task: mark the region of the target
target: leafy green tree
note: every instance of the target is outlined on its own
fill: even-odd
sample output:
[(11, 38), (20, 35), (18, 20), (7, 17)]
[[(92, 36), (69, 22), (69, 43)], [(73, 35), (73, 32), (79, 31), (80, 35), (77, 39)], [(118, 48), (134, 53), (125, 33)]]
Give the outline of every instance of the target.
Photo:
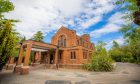
[(14, 52), (18, 39), (17, 35), (16, 34), (13, 30), (12, 26), (12, 22), (10, 20), (6, 20), (5, 24), (3, 24), (2, 29), (0, 35), (0, 40), (1, 38), (0, 43), (0, 71), (2, 68), (6, 63), (10, 55), (11, 56), (12, 56)]
[(139, 6), (137, 2), (139, 2), (139, 0), (116, 0), (116, 4), (120, 6), (122, 10), (130, 11), (134, 11), (139, 10), (139, 7), (137, 6)]
[(126, 15), (123, 17), (128, 21), (133, 21), (135, 24), (140, 25), (140, 1), (138, 0), (117, 0), (116, 3), (119, 7), (119, 9), (120, 7), (122, 11), (123, 9), (123, 11)]
[[(14, 10), (14, 6), (13, 3), (12, 3), (8, 0), (0, 0), (0, 19), (2, 19), (4, 17), (3, 14), (4, 13), (8, 13), (6, 12), (13, 11)], [(0, 21), (1, 21), (2, 20), (0, 20)]]
[(98, 41), (96, 48), (97, 53), (96, 51), (96, 53), (100, 54), (107, 55), (107, 52), (105, 46), (107, 44), (102, 41)]
[(17, 33), (15, 29), (13, 29), (13, 22), (18, 22), (15, 20), (6, 19), (4, 16), (4, 13), (7, 13), (13, 10), (14, 10), (14, 6), (13, 3), (8, 0), (0, 0), (0, 71), (1, 71), (3, 67), (6, 63), (9, 57), (9, 56), (13, 56), (14, 55), (14, 51), (17, 43), (19, 40), (18, 35), (20, 34), (18, 33)]
[(113, 45), (111, 49), (109, 50), (109, 54), (113, 60), (115, 60), (117, 62), (121, 62), (123, 54), (123, 52), (122, 52), (119, 44), (115, 41), (113, 41)]
[(42, 42), (44, 38), (43, 33), (40, 31), (37, 32), (37, 33), (32, 36), (34, 37), (30, 39), (37, 41), (41, 41)]
[(137, 62), (140, 62), (140, 51), (139, 53), (140, 49), (139, 47), (140, 45), (140, 27), (135, 27), (128, 25), (130, 26), (124, 26), (120, 31), (124, 34), (124, 38), (128, 39), (127, 40), (127, 43), (129, 44), (127, 44), (131, 50), (129, 51), (133, 54), (132, 55)]
[(135, 62), (134, 61), (131, 51), (130, 47), (127, 45), (123, 45), (123, 46), (118, 47), (120, 48), (115, 47), (117, 48), (113, 47), (109, 50), (109, 54), (113, 60), (115, 60), (117, 62), (133, 62), (131, 61)]
[(119, 48), (121, 46), (115, 41), (113, 41), (113, 48)]
[[(140, 25), (139, 27), (140, 23), (140, 1), (138, 0), (117, 0), (116, 4), (122, 9), (125, 14), (125, 16), (123, 17), (126, 21), (130, 22), (129, 23), (123, 26), (122, 27), (120, 31), (124, 36), (125, 40), (126, 38), (126, 43), (125, 45), (120, 47), (120, 50), (119, 48), (113, 49), (113, 48), (109, 51), (113, 54), (111, 54), (112, 56), (116, 51), (121, 53), (119, 53), (119, 56), (121, 56), (121, 61), (126, 61), (126, 58), (128, 61), (128, 58), (138, 63), (140, 62), (140, 47), (139, 49), (140, 43)], [(133, 24), (134, 23), (136, 24)]]
[(111, 58), (117, 62), (121, 62), (122, 60), (123, 52), (119, 49), (115, 48), (110, 50), (109, 49), (109, 54)]

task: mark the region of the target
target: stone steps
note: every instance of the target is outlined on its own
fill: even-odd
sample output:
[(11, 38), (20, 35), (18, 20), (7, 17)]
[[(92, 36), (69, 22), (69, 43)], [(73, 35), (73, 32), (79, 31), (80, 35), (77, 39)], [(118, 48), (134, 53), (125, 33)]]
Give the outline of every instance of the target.
[(30, 70), (45, 69), (56, 69), (56, 68), (55, 64), (38, 64), (40, 65), (32, 66), (31, 65)]

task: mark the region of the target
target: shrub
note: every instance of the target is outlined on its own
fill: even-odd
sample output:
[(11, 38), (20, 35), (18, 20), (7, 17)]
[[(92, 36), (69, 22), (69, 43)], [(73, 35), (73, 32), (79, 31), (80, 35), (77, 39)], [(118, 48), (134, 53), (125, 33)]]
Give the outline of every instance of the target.
[(111, 58), (117, 62), (131, 62), (135, 61), (132, 55), (132, 53), (127, 50), (121, 49), (113, 49), (109, 51), (109, 56), (110, 54)]
[(91, 60), (90, 64), (84, 64), (83, 67), (88, 70), (91, 71), (112, 71), (114, 68), (113, 63), (114, 61), (108, 56), (103, 56), (97, 55), (99, 56), (93, 56)]
[(135, 63), (136, 61), (133, 57), (129, 59), (130, 64), (131, 63)]
[(112, 71), (114, 69), (113, 62), (114, 62), (110, 56), (109, 58), (107, 51), (105, 47), (106, 44), (104, 42), (100, 41), (97, 43), (96, 50), (96, 52), (93, 52), (91, 57), (92, 57), (89, 64), (84, 64), (83, 67), (88, 70), (93, 71)]
[(113, 49), (115, 50), (110, 50), (109, 53), (111, 57), (111, 58), (117, 62), (121, 62), (122, 60), (122, 55), (123, 55), (122, 51), (121, 51), (118, 49)]
[(123, 53), (121, 60), (123, 62), (131, 62), (129, 61), (133, 59), (131, 52), (130, 54), (130, 52), (127, 52)]

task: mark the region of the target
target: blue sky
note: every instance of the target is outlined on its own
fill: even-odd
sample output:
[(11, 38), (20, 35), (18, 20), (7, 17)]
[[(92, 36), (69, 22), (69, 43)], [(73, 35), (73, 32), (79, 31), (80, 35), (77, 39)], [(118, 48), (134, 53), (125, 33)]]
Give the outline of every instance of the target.
[(8, 18), (17, 19), (21, 21), (22, 22), (16, 23), (16, 24), (15, 28), (23, 35), (28, 39), (32, 37), (37, 31), (42, 31), (45, 37), (44, 41), (50, 43), (51, 39), (51, 38), (61, 26), (64, 26), (70, 29), (72, 29), (76, 30), (76, 31), (79, 36), (85, 33), (90, 34), (91, 38), (91, 41), (96, 44), (99, 40), (103, 41), (107, 43), (106, 48), (110, 48), (113, 40), (116, 40), (119, 44), (123, 44), (124, 40), (119, 30), (120, 29), (122, 24), (124, 24), (124, 20), (121, 18), (124, 14), (120, 11), (116, 5), (114, 5), (114, 0), (10, 0), (14, 3), (15, 7), (15, 10), (7, 14), (5, 14)]

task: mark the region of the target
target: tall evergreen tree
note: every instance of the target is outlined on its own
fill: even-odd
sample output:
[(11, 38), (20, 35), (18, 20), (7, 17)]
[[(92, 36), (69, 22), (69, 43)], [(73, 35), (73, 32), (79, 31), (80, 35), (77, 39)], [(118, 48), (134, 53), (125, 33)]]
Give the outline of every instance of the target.
[(20, 42), (21, 43), (25, 41), (26, 39), (25, 35), (24, 37), (21, 37)]
[(8, 0), (0, 0), (0, 71), (1, 71), (3, 67), (6, 63), (10, 55), (11, 57), (15, 49), (17, 41), (18, 41), (18, 37), (17, 34), (13, 28), (12, 29), (13, 25), (12, 22), (15, 20), (9, 20), (5, 18), (3, 14), (11, 11), (14, 10), (14, 5)]
[(15, 32), (11, 31), (13, 30), (11, 21), (10, 20), (6, 20), (5, 25), (4, 23), (0, 34), (0, 40), (1, 38), (0, 43), (0, 71), (2, 68), (6, 63), (9, 57), (10, 55), (11, 57), (15, 49), (17, 42), (18, 38)]
[(37, 33), (32, 36), (34, 37), (30, 39), (37, 41), (41, 41), (42, 42), (44, 38), (43, 33), (40, 31), (37, 32)]
[(119, 44), (115, 41), (113, 41), (113, 48), (119, 48)]

